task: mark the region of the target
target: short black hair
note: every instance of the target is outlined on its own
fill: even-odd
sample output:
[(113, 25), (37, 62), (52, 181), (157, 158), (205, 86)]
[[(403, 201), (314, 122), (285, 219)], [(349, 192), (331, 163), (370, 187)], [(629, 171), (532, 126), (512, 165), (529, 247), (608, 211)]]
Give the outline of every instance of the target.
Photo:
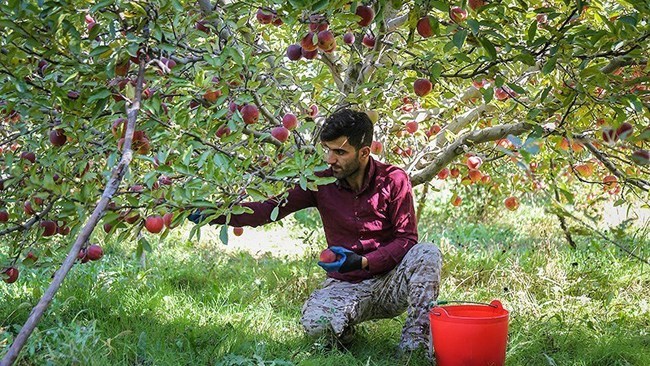
[(358, 150), (365, 146), (370, 146), (373, 139), (373, 125), (368, 115), (364, 112), (360, 112), (347, 109), (343, 109), (334, 113), (327, 118), (320, 134), (321, 141), (331, 141), (343, 136), (348, 137), (348, 143)]

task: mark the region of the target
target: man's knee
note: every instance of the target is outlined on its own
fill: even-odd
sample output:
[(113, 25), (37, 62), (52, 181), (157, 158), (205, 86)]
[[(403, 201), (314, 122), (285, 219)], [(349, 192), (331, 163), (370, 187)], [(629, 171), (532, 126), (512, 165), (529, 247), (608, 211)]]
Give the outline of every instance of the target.
[(319, 337), (324, 335), (333, 333), (332, 326), (329, 319), (323, 314), (304, 313), (301, 319), (301, 323), (306, 334), (312, 337)]
[(424, 264), (436, 266), (441, 266), (442, 262), (442, 256), (441, 252), (437, 246), (431, 243), (418, 243), (410, 249), (407, 255), (408, 259), (415, 264), (419, 265)]

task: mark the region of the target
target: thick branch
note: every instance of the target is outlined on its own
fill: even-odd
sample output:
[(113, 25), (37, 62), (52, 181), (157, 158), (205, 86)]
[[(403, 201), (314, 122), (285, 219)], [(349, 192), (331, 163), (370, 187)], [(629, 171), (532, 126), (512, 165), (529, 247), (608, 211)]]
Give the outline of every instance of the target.
[(491, 141), (495, 141), (506, 137), (509, 135), (520, 135), (532, 129), (534, 125), (525, 122), (515, 124), (501, 125), (475, 131), (471, 131), (464, 134), (444, 149), (428, 166), (411, 177), (411, 182), (414, 187), (430, 180), (444, 167), (452, 161), (458, 156), (464, 154), (469, 147)]

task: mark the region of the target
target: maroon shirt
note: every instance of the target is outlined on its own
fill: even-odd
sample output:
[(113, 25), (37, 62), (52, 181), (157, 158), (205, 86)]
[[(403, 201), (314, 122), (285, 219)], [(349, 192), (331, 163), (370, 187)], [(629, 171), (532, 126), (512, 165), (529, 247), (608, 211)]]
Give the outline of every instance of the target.
[[(409, 249), (417, 243), (418, 237), (411, 186), (408, 176), (402, 169), (376, 161), (371, 156), (363, 185), (359, 192), (354, 192), (344, 180), (338, 180), (334, 183), (318, 186), (318, 191), (303, 190), (298, 186), (288, 191), (288, 196), (279, 210), (278, 220), (296, 211), (309, 207), (316, 207), (320, 213), (328, 246), (341, 246), (367, 258), (368, 270), (358, 270), (345, 273), (329, 272), (327, 276), (346, 281), (356, 282), (390, 271), (401, 261)], [(277, 200), (273, 198), (263, 202), (244, 203), (241, 205), (250, 208), (255, 212), (232, 216), (229, 225), (234, 226), (258, 226), (272, 222), (270, 217), (272, 211), (277, 205)], [(331, 168), (319, 174), (326, 177), (332, 176)], [(221, 224), (225, 223), (226, 218), (222, 217), (212, 222)]]

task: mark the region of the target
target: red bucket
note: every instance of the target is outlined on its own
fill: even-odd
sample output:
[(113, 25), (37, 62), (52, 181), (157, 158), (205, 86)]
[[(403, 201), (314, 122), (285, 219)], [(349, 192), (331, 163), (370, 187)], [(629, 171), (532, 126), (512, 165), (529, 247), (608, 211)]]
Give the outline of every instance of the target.
[(478, 305), (470, 304), (443, 306), (434, 306), (429, 313), (432, 340), (437, 366), (502, 366), (505, 362), (509, 313), (498, 300), (494, 300), (489, 304)]

